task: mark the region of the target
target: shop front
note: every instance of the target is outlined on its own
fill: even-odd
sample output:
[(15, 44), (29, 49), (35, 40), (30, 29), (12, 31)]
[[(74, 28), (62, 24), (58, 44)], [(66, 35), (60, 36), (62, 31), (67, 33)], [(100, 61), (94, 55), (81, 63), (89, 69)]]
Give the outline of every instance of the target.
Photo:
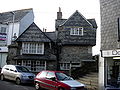
[(103, 50), (101, 53), (102, 58), (104, 58), (104, 86), (105, 90), (120, 90), (120, 50), (118, 49), (116, 50)]

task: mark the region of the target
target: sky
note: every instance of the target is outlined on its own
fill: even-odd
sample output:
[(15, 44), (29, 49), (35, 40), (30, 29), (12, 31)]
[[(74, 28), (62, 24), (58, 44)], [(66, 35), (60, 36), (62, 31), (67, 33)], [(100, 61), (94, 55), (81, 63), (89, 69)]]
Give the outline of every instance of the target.
[(93, 47), (93, 55), (99, 54), (100, 46), (100, 11), (99, 0), (1, 0), (0, 11), (0, 13), (3, 12), (11, 11), (16, 10), (31, 8), (33, 8), (34, 15), (35, 17), (34, 22), (38, 25), (40, 29), (46, 28), (48, 32), (49, 31), (54, 31), (55, 29), (55, 20), (57, 17), (57, 13), (59, 9), (60, 6), (61, 8), (61, 9), (63, 16), (61, 16), (65, 19), (67, 19), (77, 10), (87, 19), (95, 18), (94, 19), (96, 20), (98, 27), (97, 31), (97, 35), (96, 46)]

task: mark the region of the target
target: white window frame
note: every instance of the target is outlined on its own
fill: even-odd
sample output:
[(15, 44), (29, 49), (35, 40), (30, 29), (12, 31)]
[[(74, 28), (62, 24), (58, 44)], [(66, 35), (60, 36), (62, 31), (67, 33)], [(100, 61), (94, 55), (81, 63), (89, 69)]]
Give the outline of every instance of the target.
[(36, 60), (33, 66), (32, 64), (31, 64), (33, 60), (22, 60), (22, 63), (21, 64), (26, 67), (33, 72), (39, 72), (43, 70), (46, 70), (46, 61), (42, 60)]
[(83, 27), (72, 27), (70, 31), (70, 35), (79, 35), (83, 36)]
[(70, 68), (70, 63), (60, 63), (60, 69), (63, 70), (69, 70)]
[[(0, 29), (0, 33), (5, 33), (6, 35), (7, 31), (7, 27), (1, 26)], [(3, 29), (4, 29), (4, 30), (3, 31)]]
[(44, 54), (44, 43), (34, 43), (30, 42), (32, 43), (28, 42), (23, 42), (22, 45), (22, 54)]

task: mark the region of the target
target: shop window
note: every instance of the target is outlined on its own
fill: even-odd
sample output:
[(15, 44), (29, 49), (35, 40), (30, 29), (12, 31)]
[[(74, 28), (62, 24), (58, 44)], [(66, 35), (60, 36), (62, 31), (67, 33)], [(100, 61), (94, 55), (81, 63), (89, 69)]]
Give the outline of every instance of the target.
[(120, 83), (120, 66), (119, 64), (118, 66), (119, 62), (114, 62), (114, 65), (112, 66), (108, 66), (107, 69), (107, 82), (106, 80), (107, 84), (108, 85), (115, 87), (118, 87)]

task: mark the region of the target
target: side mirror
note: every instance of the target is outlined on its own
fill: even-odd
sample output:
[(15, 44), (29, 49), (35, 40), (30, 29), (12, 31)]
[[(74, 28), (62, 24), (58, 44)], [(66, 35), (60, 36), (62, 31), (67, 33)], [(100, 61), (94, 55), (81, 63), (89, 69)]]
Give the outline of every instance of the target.
[(14, 72), (17, 72), (17, 70), (14, 70)]
[(54, 77), (49, 78), (53, 81), (56, 81), (56, 78)]

